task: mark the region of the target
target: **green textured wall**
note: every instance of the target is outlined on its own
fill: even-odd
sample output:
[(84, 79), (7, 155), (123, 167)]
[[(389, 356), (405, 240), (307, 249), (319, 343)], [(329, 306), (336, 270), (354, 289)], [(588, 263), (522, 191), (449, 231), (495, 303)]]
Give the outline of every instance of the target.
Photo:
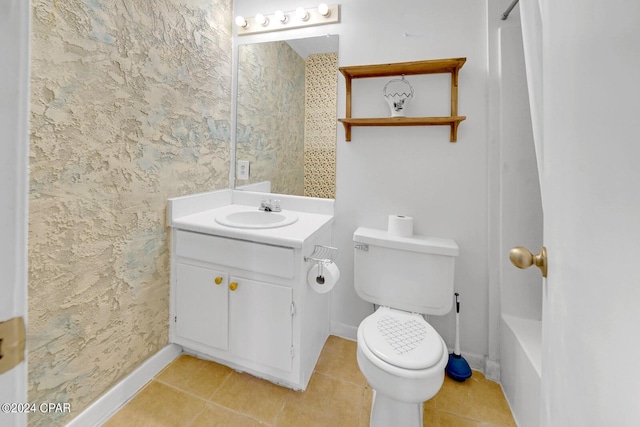
[(73, 414), (34, 414), (29, 420), (30, 425), (62, 425), (168, 343), (169, 275), (168, 229), (165, 222), (166, 201), (169, 197), (228, 187), (231, 74), (231, 0), (68, 0), (32, 0), (32, 42), (29, 255), (29, 402), (70, 402)]

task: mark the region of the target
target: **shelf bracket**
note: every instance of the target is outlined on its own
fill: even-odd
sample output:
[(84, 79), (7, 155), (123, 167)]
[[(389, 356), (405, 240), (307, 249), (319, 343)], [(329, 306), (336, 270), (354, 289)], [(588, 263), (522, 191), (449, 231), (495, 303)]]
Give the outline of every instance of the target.
[(455, 143), (457, 140), (457, 133), (459, 122), (456, 122), (451, 124), (450, 137), (450, 141), (451, 143)]
[(351, 140), (351, 125), (347, 123), (343, 122), (343, 123), (345, 130), (345, 140), (346, 142), (350, 142)]

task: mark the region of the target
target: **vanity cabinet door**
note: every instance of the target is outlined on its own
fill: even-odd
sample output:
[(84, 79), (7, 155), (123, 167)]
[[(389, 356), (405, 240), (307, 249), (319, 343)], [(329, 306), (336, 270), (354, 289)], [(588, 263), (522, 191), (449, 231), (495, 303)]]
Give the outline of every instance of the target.
[(215, 270), (181, 263), (177, 263), (176, 310), (176, 332), (178, 336), (206, 345), (228, 351), (228, 305), (229, 283), (227, 273)]
[(292, 371), (292, 289), (285, 286), (277, 285), (235, 277), (231, 277), (231, 284), (237, 283), (237, 287), (233, 285), (229, 297), (229, 303), (231, 352), (237, 356), (286, 371)]

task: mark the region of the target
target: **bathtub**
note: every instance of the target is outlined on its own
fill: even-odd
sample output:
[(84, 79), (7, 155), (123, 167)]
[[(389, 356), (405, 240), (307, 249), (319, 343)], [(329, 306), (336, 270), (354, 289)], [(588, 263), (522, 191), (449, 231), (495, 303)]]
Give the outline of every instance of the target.
[(538, 427), (540, 420), (541, 361), (541, 335), (542, 322), (534, 319), (529, 319), (503, 314), (501, 321), (501, 347), (500, 352), (501, 380), (503, 389), (512, 411), (515, 421), (519, 427)]

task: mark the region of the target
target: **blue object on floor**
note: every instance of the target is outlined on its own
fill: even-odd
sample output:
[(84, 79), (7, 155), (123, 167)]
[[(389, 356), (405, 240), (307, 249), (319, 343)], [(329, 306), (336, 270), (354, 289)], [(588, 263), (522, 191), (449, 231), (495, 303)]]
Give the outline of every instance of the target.
[(446, 372), (449, 377), (456, 381), (462, 382), (471, 377), (472, 373), (470, 367), (466, 361), (461, 355), (457, 355), (453, 353), (449, 355), (449, 359), (448, 363), (446, 367)]
[(462, 382), (471, 377), (472, 373), (470, 366), (465, 359), (461, 356), (459, 340), (459, 309), (460, 311), (459, 293), (455, 293), (456, 309), (456, 332), (454, 352), (449, 355), (449, 359), (445, 371), (449, 377), (456, 381)]

